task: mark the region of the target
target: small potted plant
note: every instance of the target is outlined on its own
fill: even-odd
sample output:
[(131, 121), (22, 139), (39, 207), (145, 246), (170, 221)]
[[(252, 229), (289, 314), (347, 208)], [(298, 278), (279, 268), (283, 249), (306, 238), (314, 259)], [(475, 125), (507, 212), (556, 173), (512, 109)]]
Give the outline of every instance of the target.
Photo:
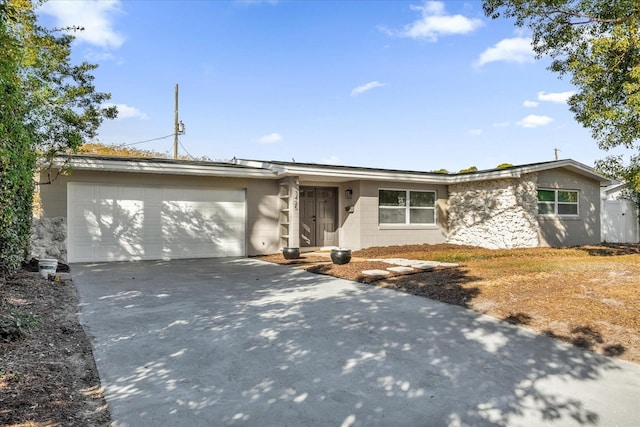
[(340, 265), (349, 263), (351, 259), (351, 249), (336, 248), (331, 250), (331, 259), (334, 264)]
[(300, 249), (298, 248), (288, 247), (284, 247), (283, 250), (283, 254), (284, 258), (289, 260), (292, 259), (296, 259), (300, 257)]

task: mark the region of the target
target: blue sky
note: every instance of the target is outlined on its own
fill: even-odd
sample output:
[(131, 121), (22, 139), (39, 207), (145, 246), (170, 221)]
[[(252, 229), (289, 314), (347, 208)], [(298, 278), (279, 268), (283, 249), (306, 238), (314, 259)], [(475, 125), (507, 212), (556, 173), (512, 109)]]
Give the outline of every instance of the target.
[[(530, 49), (529, 34), (506, 20), (492, 21), (483, 15), (480, 1), (212, 1), (71, 1), (51, 0), (39, 9), (40, 22), (46, 26), (80, 25), (86, 29), (74, 41), (73, 60), (100, 64), (94, 74), (97, 90), (110, 93), (121, 114), (118, 119), (101, 125), (98, 140), (108, 145), (130, 144), (173, 134), (174, 88), (179, 83), (179, 115), (187, 130), (180, 138), (180, 153), (220, 160), (238, 158), (307, 162), (428, 171), (444, 168), (452, 172), (471, 166), (486, 169), (505, 163), (521, 164), (553, 160), (556, 147), (560, 158), (571, 158), (589, 165), (605, 155), (567, 109), (566, 99), (573, 89), (568, 79), (561, 80), (547, 69), (548, 59), (536, 60)], [(173, 136), (133, 146), (172, 154)]]

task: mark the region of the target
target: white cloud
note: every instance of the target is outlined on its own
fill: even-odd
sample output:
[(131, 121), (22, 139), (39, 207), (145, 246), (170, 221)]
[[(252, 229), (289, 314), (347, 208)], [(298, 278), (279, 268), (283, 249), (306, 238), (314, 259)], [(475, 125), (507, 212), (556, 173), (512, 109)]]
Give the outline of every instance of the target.
[(270, 133), (272, 134), (265, 135), (261, 137), (257, 140), (257, 142), (265, 144), (277, 143), (283, 140), (283, 136), (278, 133)]
[(531, 44), (531, 38), (516, 37), (502, 40), (494, 46), (489, 48), (482, 53), (476, 62), (476, 66), (482, 66), (488, 63), (501, 61), (505, 62), (522, 63), (534, 62), (535, 56)]
[(510, 126), (510, 122), (506, 121), (507, 122), (499, 122), (493, 123), (493, 127), (500, 128), (506, 127)]
[(134, 118), (138, 119), (145, 120), (149, 118), (147, 114), (141, 111), (137, 108), (124, 104), (112, 104), (108, 103), (103, 105), (105, 108), (114, 106), (117, 107), (118, 113), (117, 120), (129, 119)]
[(57, 27), (64, 27), (79, 26), (85, 29), (73, 33), (77, 41), (86, 43), (104, 48), (116, 49), (124, 43), (125, 37), (113, 29), (113, 14), (121, 12), (120, 0), (87, 0), (83, 1), (50, 1), (43, 4), (37, 11), (54, 17)]
[(373, 81), (357, 87), (352, 90), (351, 95), (352, 96), (356, 96), (372, 89), (385, 86), (385, 84), (377, 81)]
[(446, 14), (444, 2), (436, 1), (425, 1), (423, 5), (412, 5), (410, 9), (421, 12), (422, 17), (416, 21), (405, 26), (403, 30), (396, 32), (387, 31), (388, 33), (416, 39), (424, 39), (428, 41), (435, 42), (442, 36), (458, 34), (467, 34), (474, 31), (483, 25), (482, 20), (475, 18), (469, 18), (459, 14), (453, 15)]
[(538, 107), (539, 103), (535, 101), (526, 100), (523, 102), (523, 106), (527, 108), (534, 108)]
[(550, 124), (553, 120), (553, 118), (547, 116), (533, 115), (528, 115), (518, 122), (516, 123), (520, 126), (526, 128), (534, 128)]
[(469, 132), (470, 135), (478, 136), (482, 134), (483, 132), (483, 130), (481, 129), (473, 129), (469, 130)]
[(558, 103), (566, 103), (571, 96), (576, 93), (572, 91), (568, 91), (566, 92), (548, 93), (542, 92), (538, 92), (538, 100), (542, 101)]

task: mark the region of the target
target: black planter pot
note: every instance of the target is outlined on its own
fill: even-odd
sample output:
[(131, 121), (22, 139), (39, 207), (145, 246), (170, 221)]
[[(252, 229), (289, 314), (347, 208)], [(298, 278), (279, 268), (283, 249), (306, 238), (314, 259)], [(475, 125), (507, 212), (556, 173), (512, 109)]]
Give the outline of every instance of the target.
[(351, 250), (347, 249), (335, 249), (331, 250), (331, 259), (334, 264), (336, 264), (340, 265), (349, 263), (351, 259)]
[(283, 255), (285, 259), (295, 259), (299, 258), (300, 254), (300, 249), (298, 248), (285, 247), (284, 249), (283, 247)]

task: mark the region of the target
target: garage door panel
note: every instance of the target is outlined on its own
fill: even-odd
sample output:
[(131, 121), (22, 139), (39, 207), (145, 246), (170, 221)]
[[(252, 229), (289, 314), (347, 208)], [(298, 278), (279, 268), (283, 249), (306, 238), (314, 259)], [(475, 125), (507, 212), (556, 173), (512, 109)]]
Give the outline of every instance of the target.
[(191, 188), (164, 188), (140, 186), (121, 187), (113, 185), (73, 183), (68, 186), (68, 211), (69, 223), (68, 250), (70, 262), (202, 257), (241, 256), (245, 255), (245, 224), (246, 212), (244, 190), (219, 190)]

